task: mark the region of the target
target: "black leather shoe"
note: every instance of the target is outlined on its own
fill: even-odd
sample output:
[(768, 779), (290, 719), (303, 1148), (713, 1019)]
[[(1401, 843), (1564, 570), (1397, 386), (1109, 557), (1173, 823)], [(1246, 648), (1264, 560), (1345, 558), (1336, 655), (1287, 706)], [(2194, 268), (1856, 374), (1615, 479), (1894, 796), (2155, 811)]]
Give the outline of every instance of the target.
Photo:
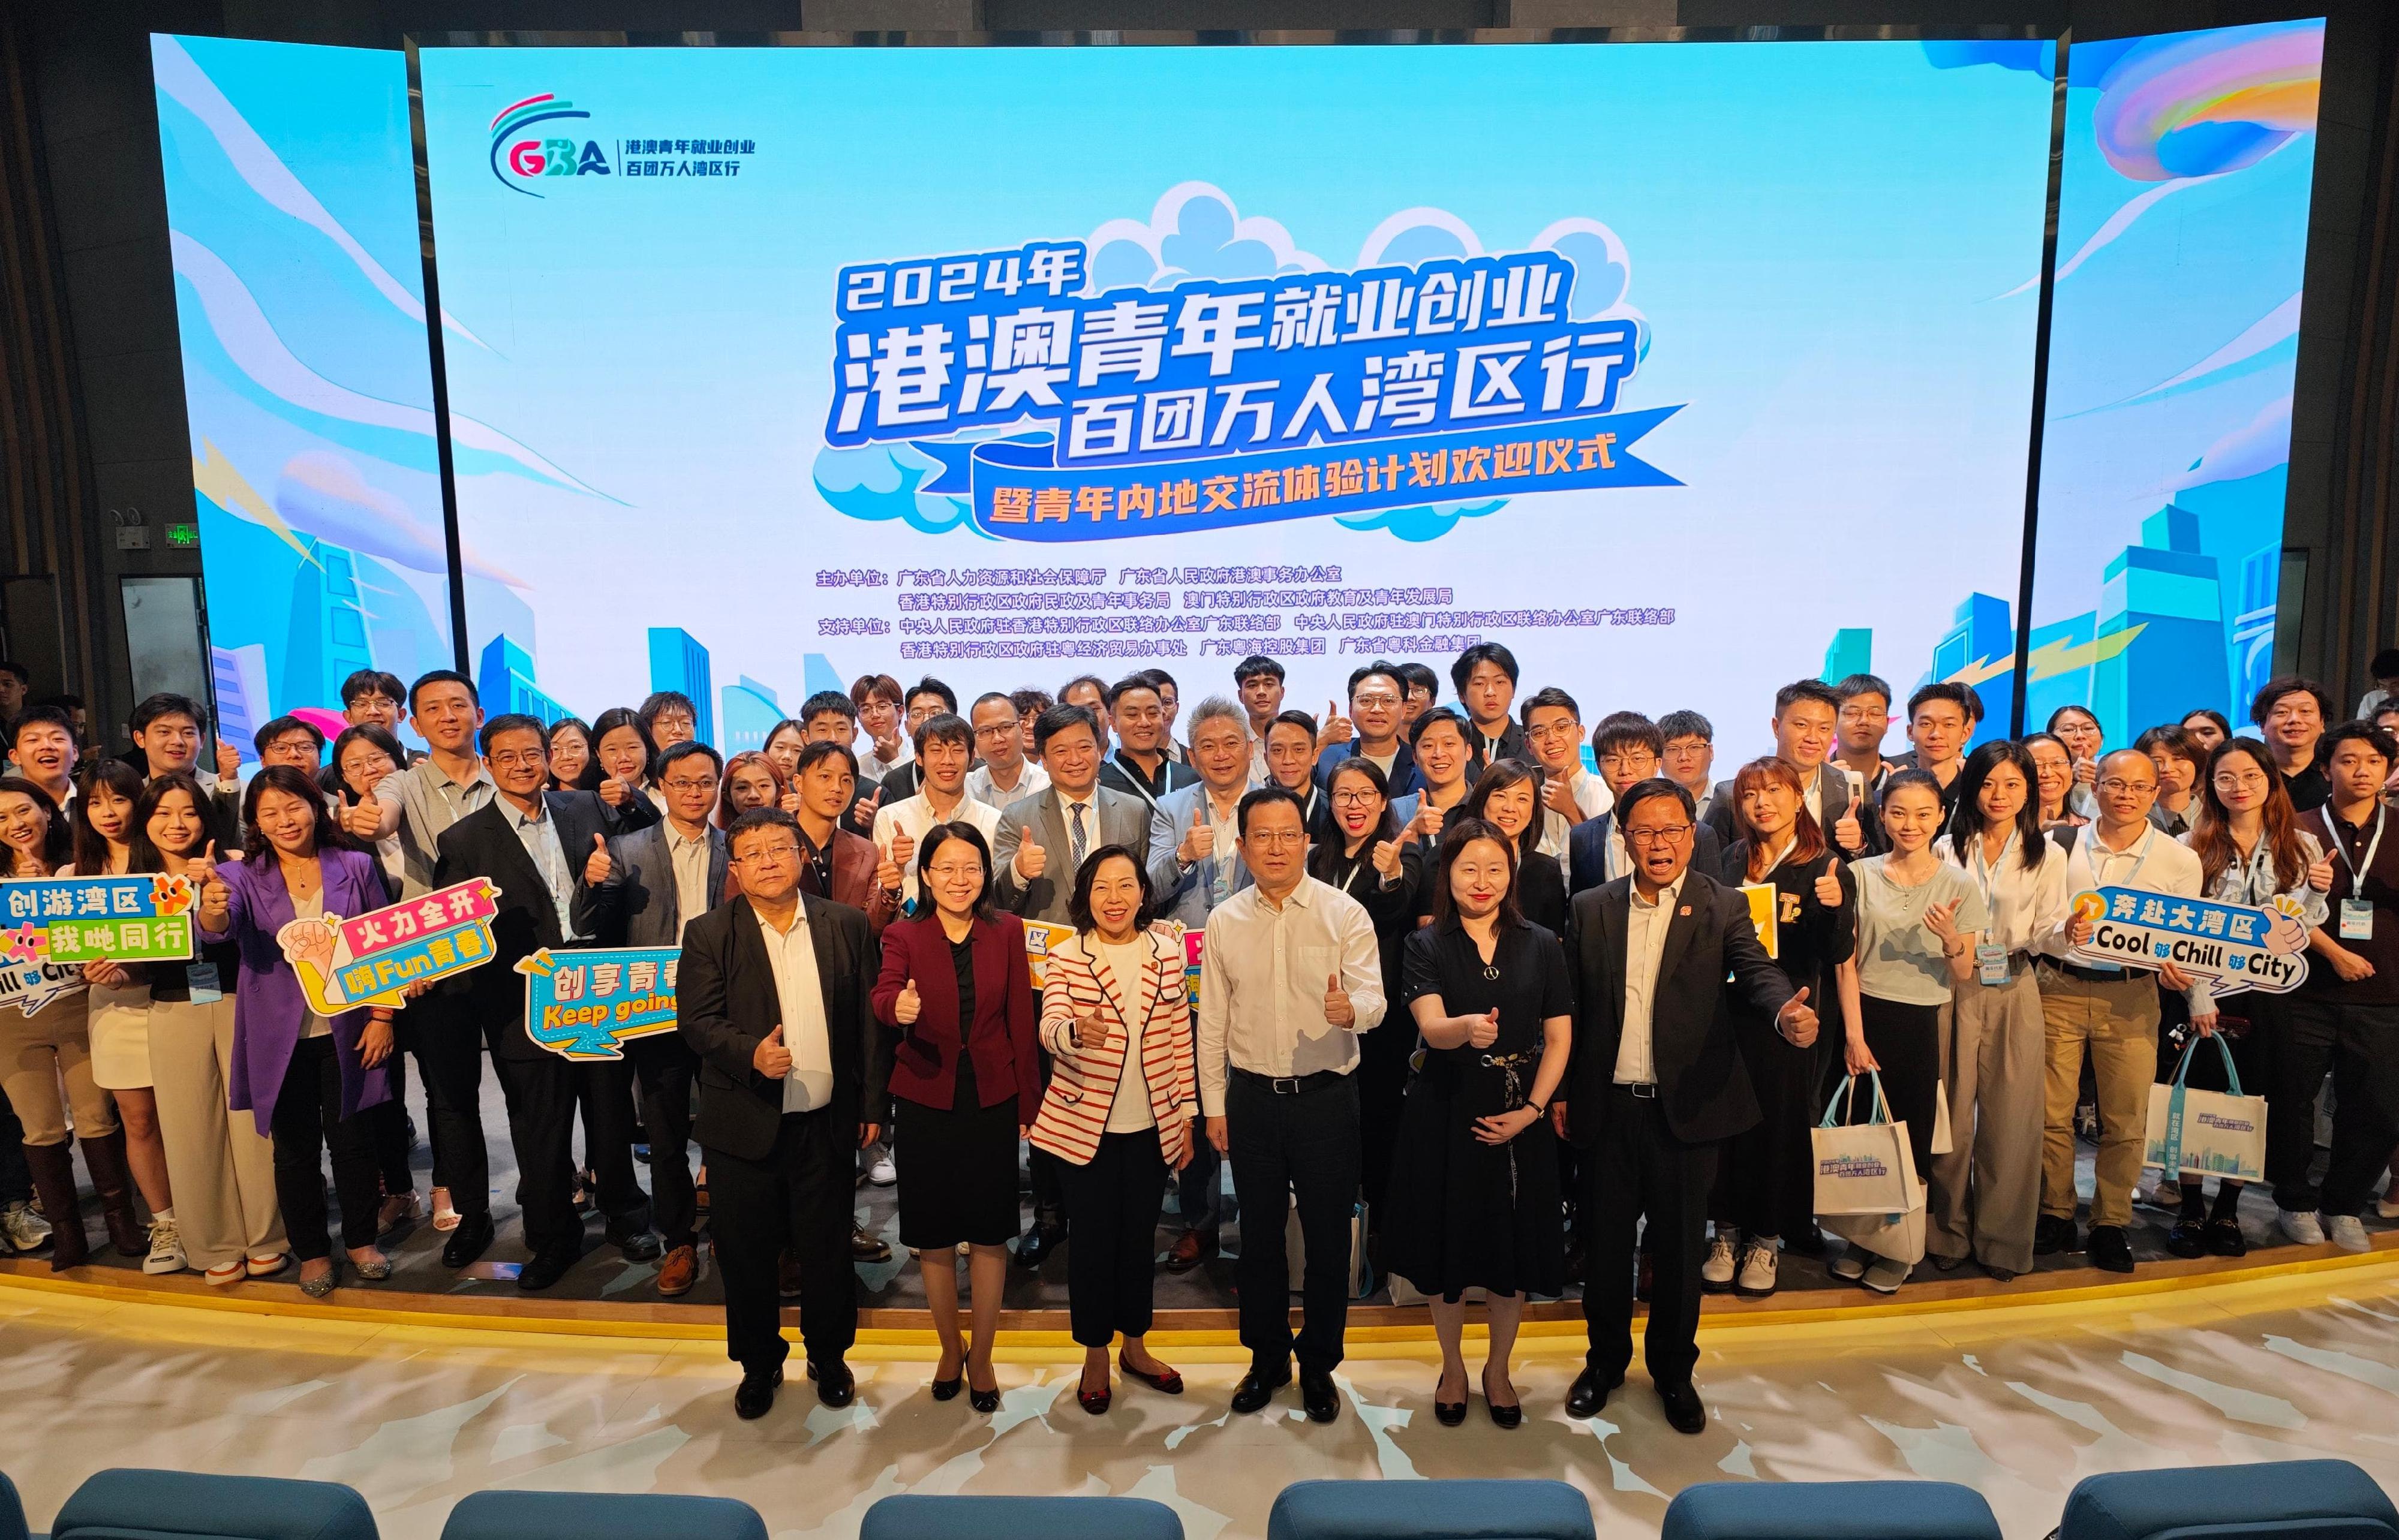
[(1330, 1424), (1337, 1418), (1340, 1403), (1338, 1391), (1329, 1371), (1302, 1371), (1299, 1376), (1304, 1410), (1309, 1421), (1321, 1424)]
[(987, 1390), (969, 1388), (969, 1404), (976, 1412), (988, 1415), (998, 1412), (1001, 1402), (1001, 1391), (996, 1386)]
[(2075, 1222), (2070, 1218), (2043, 1215), (2037, 1221), (2034, 1246), (2035, 1255), (2044, 1256), (2079, 1250)]
[(1237, 1385), (1230, 1401), (1231, 1410), (1240, 1415), (1255, 1412), (1267, 1405), (1278, 1391), (1290, 1383), (1292, 1371), (1286, 1363), (1278, 1375), (1254, 1366)]
[(1045, 1261), (1067, 1238), (1064, 1224), (1041, 1223), (1037, 1222), (1020, 1240), (1014, 1258), (1017, 1265), (1027, 1270), (1037, 1270)]
[(2173, 1256), (2193, 1260), (2205, 1255), (2207, 1250), (2206, 1225), (2198, 1214), (2185, 1213), (2169, 1231), (2165, 1247)]
[(2126, 1233), (2121, 1227), (2110, 1225), (2094, 1225), (2089, 1232), (2087, 1250), (2091, 1264), (2102, 1270), (2124, 1274), (2133, 1274), (2135, 1266)]
[(627, 1262), (639, 1263), (656, 1260), (663, 1254), (663, 1246), (659, 1236), (648, 1230), (618, 1233), (612, 1230), (606, 1236), (607, 1241), (617, 1248)]
[(1433, 1403), (1433, 1411), (1437, 1421), (1441, 1425), (1453, 1427), (1461, 1425), (1466, 1418), (1468, 1408), (1467, 1402), (1444, 1403), (1436, 1398)]
[(518, 1280), (521, 1290), (536, 1291), (549, 1288), (558, 1282), (579, 1258), (579, 1250), (567, 1245), (539, 1252), (522, 1265)]
[(1611, 1393), (1624, 1383), (1620, 1372), (1603, 1383), (1596, 1371), (1587, 1368), (1578, 1375), (1571, 1387), (1565, 1402), (1568, 1416), (1579, 1419), (1593, 1416), (1605, 1407)]
[(767, 1371), (746, 1371), (736, 1392), (734, 1401), (737, 1416), (744, 1420), (753, 1420), (766, 1414), (772, 1407), (777, 1390), (783, 1379), (783, 1370), (779, 1364)]
[(824, 1365), (809, 1359), (806, 1371), (809, 1378), (817, 1383), (819, 1399), (825, 1406), (837, 1409), (848, 1406), (855, 1398), (855, 1378), (846, 1364), (838, 1360)]
[(1686, 1435), (1699, 1435), (1706, 1429), (1707, 1418), (1703, 1403), (1694, 1385), (1687, 1382), (1678, 1385), (1658, 1387), (1658, 1393), (1668, 1425), (1675, 1430)]
[(441, 1261), (444, 1266), (454, 1271), (466, 1267), (478, 1260), (492, 1244), (495, 1236), (495, 1225), (488, 1212), (463, 1216), (457, 1227), (451, 1233), (442, 1249)]
[(2247, 1253), (2246, 1239), (2236, 1219), (2227, 1218), (2211, 1219), (2205, 1229), (2205, 1249), (2210, 1254), (2228, 1257), (2244, 1257)]

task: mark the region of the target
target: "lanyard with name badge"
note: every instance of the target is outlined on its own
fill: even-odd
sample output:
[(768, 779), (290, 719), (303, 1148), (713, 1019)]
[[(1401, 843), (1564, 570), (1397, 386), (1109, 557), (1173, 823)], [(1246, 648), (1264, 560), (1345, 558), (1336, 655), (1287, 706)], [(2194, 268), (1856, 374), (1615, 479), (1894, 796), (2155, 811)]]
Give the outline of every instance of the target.
[[(2383, 833), (2387, 809), (2378, 806), (2373, 837), (2368, 844), (2362, 862), (2351, 858), (2347, 840), (2335, 830), (2333, 843), (2352, 875), (2352, 896), (2341, 901), (2338, 933), (2340, 939), (2368, 940), (2373, 936), (2373, 905), (2362, 897), (2365, 875), (2372, 870)], [(2327, 809), (2327, 823), (2332, 822)]]
[[(1986, 923), (1996, 923), (1997, 908), (1994, 895), (1996, 874), (2015, 846), (2019, 836), (2012, 831), (1996, 862), (1984, 861), (1982, 842), (1978, 834), (1972, 846), (1976, 864), (1973, 872), (1986, 900)], [(2011, 981), (2010, 954), (2006, 946), (1986, 939), (1975, 945), (1975, 955), (1979, 982), (1986, 987), (2001, 987)]]
[[(2098, 842), (2095, 831), (2086, 849), (2096, 886), (2118, 885), (2134, 888), (2145, 865), (2151, 842), (2159, 836), (2154, 825), (2146, 826), (2140, 842), (2135, 845), (2134, 868), (2120, 884), (2110, 882), (2104, 872), (2105, 863), (2122, 858), (2127, 852), (2109, 850)], [(2083, 965), (2096, 971), (2121, 974), (2126, 971), (2121, 965), (2091, 963)]]

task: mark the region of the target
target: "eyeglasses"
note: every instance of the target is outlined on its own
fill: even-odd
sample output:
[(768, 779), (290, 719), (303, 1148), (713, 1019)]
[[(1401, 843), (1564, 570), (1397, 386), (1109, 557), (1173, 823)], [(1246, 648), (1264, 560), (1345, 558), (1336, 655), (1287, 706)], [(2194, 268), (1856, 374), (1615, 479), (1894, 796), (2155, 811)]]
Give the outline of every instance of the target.
[(540, 766), (547, 763), (547, 751), (540, 750), (518, 751), (506, 751), (487, 756), (490, 763), (497, 767)]
[(1527, 728), (1526, 736), (1530, 739), (1547, 739), (1559, 736), (1580, 738), (1580, 726), (1579, 722), (1569, 721), (1547, 723)]
[(2220, 788), (2251, 789), (2262, 787), (2269, 784), (2265, 777), (2256, 772), (2235, 773), (2219, 773), (2213, 777), (2215, 785)]
[(1645, 753), (1629, 754), (1607, 753), (1597, 756), (1597, 763), (1604, 768), (1629, 769), (1637, 765), (1647, 765), (1654, 767), (1657, 763), (1656, 756)]
[(796, 860), (801, 854), (797, 844), (788, 844), (752, 851), (745, 855), (731, 858), (735, 864), (752, 866), (779, 865)]
[(1331, 800), (1337, 805), (1362, 805), (1377, 799), (1379, 794), (1370, 790), (1363, 790), (1336, 791), (1331, 794)]
[(1263, 848), (1276, 848), (1283, 846), (1304, 844), (1308, 839), (1305, 831), (1270, 831), (1251, 832), (1241, 836), (1241, 844)]
[(2122, 778), (2113, 777), (2101, 779), (2096, 783), (2098, 790), (2120, 794), (2152, 794), (2157, 789), (2155, 781), (2145, 783), (2129, 781)]
[(1019, 731), (1020, 722), (1012, 720), (1003, 723), (987, 724), (974, 729), (976, 737), (1004, 737), (1014, 734)]
[(1696, 826), (1687, 823), (1652, 828), (1628, 828), (1623, 831), (1628, 844), (1637, 847), (1650, 847), (1673, 844), (1691, 834)]
[(1357, 695), (1351, 697), (1353, 707), (1372, 707), (1391, 708), (1400, 705), (1400, 696), (1387, 693), (1375, 692)]
[(719, 784), (714, 777), (698, 778), (681, 777), (661, 782), (663, 789), (669, 791), (690, 791), (712, 790)]

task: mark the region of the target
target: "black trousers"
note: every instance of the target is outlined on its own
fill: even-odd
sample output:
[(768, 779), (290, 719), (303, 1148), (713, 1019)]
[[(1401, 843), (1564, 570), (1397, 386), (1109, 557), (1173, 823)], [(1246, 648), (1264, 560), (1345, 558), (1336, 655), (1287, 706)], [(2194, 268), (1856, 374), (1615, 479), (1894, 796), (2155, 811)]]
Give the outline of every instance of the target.
[(1704, 1250), (1704, 1222), (1718, 1159), (1718, 1145), (1687, 1143), (1674, 1135), (1656, 1098), (1635, 1098), (1626, 1087), (1615, 1086), (1595, 1108), (1575, 1102), (1573, 1117), (1600, 1116), (1598, 1140), (1580, 1154), (1585, 1184), (1580, 1209), (1589, 1259), (1583, 1303), (1588, 1336), (1587, 1367), (1606, 1385), (1623, 1375), (1633, 1357), (1631, 1325), (1635, 1286), (1636, 1224), (1646, 1214), (1654, 1274), (1645, 1341), (1645, 1361), (1653, 1382), (1661, 1387), (1688, 1384), (1698, 1355), (1695, 1339), (1701, 1292), (1699, 1269)]
[(1156, 1231), (1160, 1216), (1166, 1168), (1158, 1132), (1155, 1128), (1118, 1134), (1103, 1134), (1091, 1162), (1081, 1166), (1061, 1161), (1067, 1197), (1077, 1216), (1073, 1244), (1067, 1249), (1070, 1321), (1074, 1340), (1086, 1347), (1106, 1347), (1119, 1331), (1130, 1337), (1146, 1334), (1152, 1324)]
[(405, 1099), (407, 1081), (405, 1052), (395, 1052), (388, 1060), (393, 1092), (388, 1101), (374, 1110), (374, 1142), (381, 1182), (386, 1196), (413, 1191), (413, 1180), (410, 1159), (412, 1152), (407, 1131)]
[[(2399, 1006), (2348, 1004), (2325, 994), (2285, 995), (2278, 1004), (2283, 1029), (2269, 1049), (2271, 1062), (2265, 1172), (2280, 1209), (2355, 1216), (2361, 1209), (2399, 1141)], [(2320, 1189), (2309, 1178), (2313, 1153), (2316, 1097), (2328, 1068), (2334, 1086), (2334, 1132), (2330, 1162)]]
[(829, 1109), (783, 1115), (774, 1146), (765, 1159), (753, 1161), (703, 1146), (712, 1185), (712, 1234), (725, 1292), (728, 1356), (751, 1371), (781, 1365), (790, 1350), (780, 1332), (778, 1262), (787, 1250), (799, 1268), (801, 1332), (808, 1359), (821, 1363), (839, 1361), (856, 1340), (858, 1291), (850, 1248), (857, 1117)]
[(632, 1154), (636, 1119), (636, 1070), (630, 1060), (569, 1062), (585, 1142), (584, 1166), (595, 1176), (595, 1202), (607, 1223), (607, 1234), (612, 1240), (621, 1240), (648, 1228), (647, 1196), (639, 1186)]
[[(1066, 1163), (1049, 1152), (1027, 1145), (1027, 1167), (1035, 1210), (1034, 1225), (1053, 1228), (1066, 1223), (1066, 1201), (1064, 1170)], [(1040, 1083), (1045, 1094), (1051, 1078), (1052, 1057), (1045, 1050), (1037, 1050)]]
[(432, 1185), (448, 1188), (454, 1209), (465, 1219), (489, 1216), (491, 1182), (485, 1133), (481, 1115), (481, 1087), (484, 1050), (480, 1032), (454, 1024), (448, 1003), (429, 995), (412, 1003), (401, 1018), (428, 1013), (409, 1028), (419, 1075), (425, 1086), (428, 1121), (427, 1135), (433, 1160)]
[(0, 1209), (32, 1200), (33, 1195), (31, 1173), (23, 1154), (23, 1128), (13, 1108), (0, 1096)]
[(693, 1169), (688, 1154), (692, 1119), (692, 1089), (698, 1059), (677, 1035), (670, 1033), (630, 1042), (626, 1050), (639, 1087), (642, 1127), (650, 1145), (652, 1213), (667, 1249), (696, 1245), (697, 1203)]
[(346, 1249), (355, 1250), (373, 1245), (377, 1232), (380, 1176), (373, 1137), (379, 1108), (369, 1108), (346, 1120), (340, 1114), (342, 1091), (334, 1039), (327, 1035), (299, 1039), (290, 1061), (270, 1118), (276, 1189), (293, 1254), (305, 1263), (331, 1255), (323, 1167), (324, 1153), (330, 1152)]
[(492, 1062), (504, 1094), (519, 1178), (517, 1195), (526, 1248), (535, 1254), (580, 1248), (584, 1226), (574, 1201), (575, 1169), (571, 1147), (576, 1111), (574, 1081), (576, 1066), (545, 1053), (536, 1059), (495, 1058)]
[[(1360, 1184), (1359, 1091), (1353, 1079), (1345, 1075), (1293, 1095), (1277, 1095), (1268, 1087), (1235, 1069), (1228, 1076), (1226, 1105), (1235, 1184), (1246, 1197), (1238, 1270), (1240, 1340), (1258, 1366), (1276, 1372), (1295, 1353), (1303, 1371), (1329, 1371), (1342, 1361), (1349, 1289), (1351, 1227)], [(1296, 1198), (1305, 1255), (1301, 1328), (1295, 1337), (1290, 1326), (1285, 1193)]]
[[(1860, 1001), (1863, 1034), (1877, 1064), (1891, 1118), (1905, 1123), (1919, 1181), (1925, 1181), (1931, 1167), (1931, 1142), (1935, 1131), (1941, 1081), (1940, 1063), (1939, 1007), (1863, 995)], [(1844, 1107), (1844, 1122), (1864, 1124), (1873, 1119), (1872, 1082), (1861, 1082), (1854, 1103)]]

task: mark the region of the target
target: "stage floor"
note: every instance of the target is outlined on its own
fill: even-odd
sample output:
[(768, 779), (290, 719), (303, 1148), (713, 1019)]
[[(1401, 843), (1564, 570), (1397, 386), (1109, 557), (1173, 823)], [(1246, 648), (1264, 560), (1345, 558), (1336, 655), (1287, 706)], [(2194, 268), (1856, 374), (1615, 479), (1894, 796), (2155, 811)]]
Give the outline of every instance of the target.
[(1092, 1419), (1074, 1404), (1075, 1349), (1047, 1333), (1003, 1340), (1003, 1411), (990, 1418), (927, 1395), (930, 1350), (920, 1339), (861, 1344), (859, 1403), (834, 1413), (795, 1383), (764, 1421), (738, 1422), (721, 1344), (615, 1324), (616, 1336), (454, 1329), (394, 1315), (275, 1314), (289, 1290), (237, 1290), (251, 1312), (120, 1296), (109, 1284), (0, 1277), (0, 1450), (37, 1530), (92, 1470), (127, 1464), (335, 1479), (359, 1487), (391, 1540), (434, 1540), (454, 1500), (482, 1487), (716, 1493), (752, 1502), (779, 1539), (850, 1540), (868, 1504), (889, 1493), (1136, 1493), (1173, 1505), (1192, 1540), (1262, 1536), (1274, 1493), (1304, 1477), (1556, 1476), (1588, 1493), (1605, 1534), (1654, 1534), (1670, 1495), (1691, 1482), (1729, 1479), (1921, 1478), (1963, 1480), (1986, 1493), (2011, 1540), (2045, 1535), (2080, 1476), (2111, 1468), (2339, 1455), (2399, 1491), (2398, 1251), (2376, 1255), (2277, 1263), (2120, 1294), (2083, 1294), (1815, 1320), (1710, 1315), (1699, 1371), (1712, 1425), (1696, 1439), (1667, 1430), (1639, 1371), (1598, 1418), (1569, 1422), (1559, 1403), (1579, 1360), (1579, 1333), (1565, 1322), (1527, 1332), (1517, 1375), (1527, 1422), (1502, 1433), (1475, 1407), (1464, 1427), (1442, 1428), (1429, 1416), (1434, 1357), (1419, 1331), (1358, 1330), (1339, 1378), (1348, 1406), (1332, 1426), (1308, 1425), (1288, 1395), (1268, 1412), (1235, 1419), (1225, 1409), (1243, 1355), (1213, 1331), (1153, 1339), (1189, 1382), (1179, 1399), (1120, 1385), (1114, 1412)]

